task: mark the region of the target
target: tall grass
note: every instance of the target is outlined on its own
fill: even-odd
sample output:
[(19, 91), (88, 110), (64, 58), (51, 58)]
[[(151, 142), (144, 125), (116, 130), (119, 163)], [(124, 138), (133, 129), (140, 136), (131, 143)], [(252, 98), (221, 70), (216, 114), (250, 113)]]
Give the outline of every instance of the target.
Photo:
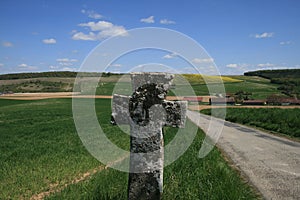
[[(300, 137), (300, 109), (291, 109), (269, 108), (227, 108), (226, 116), (226, 120), (239, 123), (248, 125), (262, 128), (271, 131), (275, 133), (281, 133), (293, 137)], [(207, 108), (207, 110), (200, 111), (205, 114), (211, 114), (211, 110)], [(218, 114), (218, 109), (216, 109), (215, 116), (220, 117)]]
[[(72, 116), (71, 103), (71, 99), (50, 99), (52, 100), (30, 101), (9, 101), (18, 103), (22, 102), (22, 104), (12, 105), (15, 103), (8, 103), (8, 100), (0, 100), (1, 105), (7, 105), (1, 107), (0, 118), (0, 164), (0, 199), (10, 199), (28, 198), (32, 195), (49, 189), (50, 185), (56, 184), (63, 185), (70, 182), (76, 177), (81, 174), (102, 164), (90, 155), (82, 144), (76, 132)], [(110, 112), (109, 101), (105, 100), (97, 100), (98, 115)], [(113, 133), (117, 133), (118, 130), (114, 130)], [(117, 136), (110, 136), (112, 138)]]
[[(72, 117), (71, 104), (71, 99), (52, 99), (48, 100), (28, 101), (16, 104), (5, 100), (0, 100), (1, 109), (0, 116), (0, 199), (28, 199), (33, 195), (45, 191), (51, 190), (51, 184), (63, 189), (51, 195), (46, 199), (126, 199), (128, 174), (111, 169), (102, 169), (93, 175), (78, 183), (73, 183), (77, 177), (102, 165), (88, 153), (77, 135)], [(205, 159), (198, 159), (198, 153), (205, 134), (199, 129), (197, 135), (192, 144), (182, 157), (165, 169), (164, 176), (164, 190), (163, 199), (256, 199), (252, 191), (240, 178), (234, 170), (229, 167), (222, 157), (219, 151), (215, 148)], [(96, 111), (103, 129), (109, 139), (122, 148), (128, 150), (129, 144), (129, 136), (121, 132), (118, 127), (109, 125), (111, 111), (110, 106), (110, 100), (103, 99), (96, 99)], [(165, 128), (165, 144), (169, 142), (177, 132), (175, 128)]]
[[(164, 186), (163, 199), (220, 199), (256, 199), (257, 197), (246, 183), (242, 181), (238, 174), (231, 168), (227, 164), (222, 157), (219, 151), (215, 147), (213, 150), (208, 156), (203, 159), (198, 159), (198, 153), (205, 134), (199, 129), (196, 137), (192, 144), (184, 154), (184, 155), (172, 164), (166, 167), (164, 171)], [(109, 170), (99, 172), (90, 179), (67, 187), (66, 189), (47, 198), (48, 200), (69, 199), (115, 199), (127, 199), (127, 190), (128, 174), (123, 172), (119, 172), (113, 169), (107, 169)], [(173, 138), (177, 131), (175, 128), (166, 128), (164, 133), (165, 139), (165, 143), (167, 143)], [(191, 125), (192, 122), (188, 121)]]

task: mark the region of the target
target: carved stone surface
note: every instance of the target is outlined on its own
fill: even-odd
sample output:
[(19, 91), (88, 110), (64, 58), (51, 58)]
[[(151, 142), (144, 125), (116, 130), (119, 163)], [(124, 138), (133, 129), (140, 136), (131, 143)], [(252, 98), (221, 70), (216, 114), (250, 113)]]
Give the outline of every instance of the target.
[(129, 117), (130, 119), (129, 112), (129, 97), (127, 96), (115, 94), (113, 96), (113, 100), (112, 104), (113, 104), (112, 108), (111, 123), (112, 124), (114, 125), (119, 124), (129, 124), (130, 122)]
[(162, 130), (163, 126), (184, 127), (187, 102), (174, 102), (165, 100), (167, 93), (174, 75), (163, 73), (136, 73), (131, 74), (133, 90), (133, 94), (129, 97), (118, 95), (113, 95), (112, 124), (130, 124), (130, 169), (128, 189), (128, 199), (160, 199), (163, 186), (163, 169), (164, 151), (163, 134)]
[(153, 83), (160, 84), (164, 85), (166, 91), (168, 90), (171, 84), (174, 77), (174, 75), (173, 74), (165, 73), (146, 72), (143, 72), (139, 73), (132, 73), (131, 76), (132, 82), (132, 86), (133, 92), (137, 90), (136, 89), (144, 85)]

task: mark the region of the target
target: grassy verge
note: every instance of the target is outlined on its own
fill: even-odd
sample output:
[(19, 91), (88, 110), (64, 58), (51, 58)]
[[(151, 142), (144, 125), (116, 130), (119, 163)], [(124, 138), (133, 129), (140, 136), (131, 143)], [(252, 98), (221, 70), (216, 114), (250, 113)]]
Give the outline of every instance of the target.
[[(28, 101), (16, 101), (20, 104), (14, 104), (12, 100), (0, 100), (1, 109), (0, 118), (0, 164), (0, 199), (28, 199), (33, 195), (51, 189), (51, 185), (57, 185), (65, 188), (60, 192), (54, 193), (47, 199), (126, 199), (127, 182), (128, 174), (111, 169), (103, 169), (85, 180), (75, 184), (65, 185), (73, 182), (79, 175), (98, 167), (101, 163), (94, 159), (85, 149), (77, 135), (72, 117), (71, 104), (71, 99), (49, 99), (51, 100)], [(198, 153), (205, 134), (200, 129), (192, 144), (182, 157), (165, 169), (164, 178), (164, 194), (163, 199), (253, 199), (257, 198), (252, 191), (240, 178), (234, 170), (229, 167), (222, 157), (219, 151), (215, 148), (205, 159), (198, 159)], [(103, 130), (113, 142), (124, 149), (128, 149), (129, 143), (129, 137), (121, 132), (118, 127), (109, 125), (110, 113), (110, 100), (102, 99), (96, 99), (96, 111)], [(165, 134), (166, 145), (173, 138), (177, 130), (173, 128), (167, 128)]]
[[(268, 108), (267, 108), (227, 108), (226, 119), (228, 121), (235, 122), (265, 129), (266, 130), (271, 131), (275, 133), (280, 133), (292, 137), (300, 138), (300, 109), (297, 108), (293, 109)], [(211, 115), (211, 109), (201, 110), (202, 113)], [(219, 117), (218, 114), (218, 110), (216, 107), (215, 117)]]

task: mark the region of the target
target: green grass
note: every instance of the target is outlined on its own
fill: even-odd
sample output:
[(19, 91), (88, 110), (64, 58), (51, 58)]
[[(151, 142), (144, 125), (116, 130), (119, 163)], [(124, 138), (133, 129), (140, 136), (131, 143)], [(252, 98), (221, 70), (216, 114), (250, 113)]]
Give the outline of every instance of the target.
[[(249, 186), (244, 183), (233, 169), (229, 167), (222, 157), (219, 151), (215, 147), (213, 150), (208, 156), (203, 159), (198, 158), (198, 153), (205, 134), (200, 130), (199, 130), (194, 141), (187, 151), (175, 162), (169, 166), (166, 167), (164, 171), (164, 188), (163, 199), (231, 199), (256, 199), (256, 195), (254, 195)], [(127, 188), (128, 174), (123, 172), (119, 172), (113, 169), (99, 172), (95, 176), (88, 180), (75, 185), (71, 185), (61, 192), (53, 195), (48, 198), (49, 200), (64, 199), (115, 199), (127, 199)], [(166, 144), (170, 141), (176, 133), (176, 129), (171, 128), (166, 129), (165, 136)], [(186, 123), (193, 123), (189, 121)]]
[[(0, 80), (0, 92), (4, 91), (23, 92), (51, 92), (72, 91), (74, 78), (59, 78), (55, 77), (51, 78), (46, 78), (19, 79), (15, 80)], [(283, 95), (280, 90), (276, 89), (281, 85), (270, 83), (270, 80), (264, 78), (253, 76), (221, 76), (224, 83), (225, 91), (228, 93), (235, 93), (242, 90), (247, 92), (251, 92), (254, 94), (250, 98), (259, 99), (266, 99), (266, 97), (272, 94), (276, 94)], [(130, 75), (114, 75), (107, 77), (101, 77), (101, 79), (96, 90), (96, 95), (112, 95), (114, 92), (119, 94), (130, 95), (132, 94), (130, 79)], [(169, 94), (171, 96), (175, 94), (178, 94), (182, 96), (189, 96), (193, 95), (191, 90), (187, 90), (187, 82), (188, 80), (196, 95), (210, 95), (206, 84), (203, 78), (199, 75), (184, 74), (186, 75), (175, 76), (174, 82), (176, 85)], [(82, 84), (84, 85), (98, 78), (93, 77), (88, 77), (81, 80)], [(215, 80), (213, 76), (211, 77), (207, 77), (211, 83), (213, 88)], [(217, 91), (212, 91), (213, 93), (217, 93)], [(83, 95), (85, 92), (83, 88)], [(185, 81), (182, 80), (184, 77)]]
[[(102, 165), (90, 155), (82, 144), (76, 132), (72, 116), (71, 99), (51, 99), (46, 100), (28, 101), (0, 100), (1, 109), (0, 116), (0, 192), (0, 199), (28, 199), (34, 194), (49, 190), (51, 184), (57, 184), (61, 187), (72, 182), (76, 177)], [(192, 144), (182, 157), (165, 169), (164, 176), (164, 193), (163, 199), (253, 199), (257, 198), (252, 191), (240, 178), (235, 171), (228, 166), (216, 148), (204, 159), (198, 159), (198, 153), (205, 134), (200, 129)], [(111, 169), (105, 169), (95, 174), (86, 180), (78, 183), (69, 185), (60, 192), (51, 195), (48, 199), (126, 199), (126, 195), (128, 174)], [(129, 144), (129, 136), (121, 132), (117, 126), (111, 126), (109, 122), (111, 113), (110, 106), (110, 100), (102, 99), (96, 99), (96, 110), (101, 126), (109, 139), (122, 148), (128, 150)], [(177, 128), (166, 128), (165, 139), (166, 144), (175, 136)]]
[[(235, 76), (229, 76), (227, 77), (223, 77), (224, 82), (224, 86), (226, 93), (230, 93), (234, 94), (239, 91), (251, 92), (252, 94), (250, 97), (254, 99), (266, 99), (269, 95), (276, 94), (283, 95), (280, 90), (276, 89), (280, 86), (278, 84), (274, 84), (270, 83), (270, 80), (258, 77)], [(191, 85), (196, 95), (202, 96), (203, 95), (209, 95), (208, 85), (204, 83), (197, 83), (192, 79), (190, 78)], [(182, 94), (184, 96), (189, 96), (191, 95), (189, 91), (190, 90), (186, 90), (187, 86), (183, 84), (176, 84), (174, 91), (178, 94)], [(212, 91), (210, 92), (217, 93), (216, 91)], [(170, 94), (172, 95), (175, 93), (173, 92)], [(213, 87), (215, 86), (211, 85), (213, 89)], [(227, 79), (230, 78), (232, 79)], [(202, 78), (200, 81), (201, 82)], [(237, 81), (232, 81), (235, 80)]]
[(23, 82), (12, 84), (0, 84), (0, 91), (3, 92), (12, 91), (16, 93), (25, 92), (71, 92), (73, 87), (73, 83), (64, 83), (60, 81), (55, 82), (49, 81), (33, 80), (27, 81), (26, 78), (24, 82)]
[(131, 95), (132, 93), (131, 83), (129, 82), (121, 82), (117, 83), (111, 82), (105, 82), (103, 83), (99, 83), (97, 88), (96, 90), (96, 94), (99, 95), (112, 95), (114, 92), (114, 94)]
[(252, 94), (251, 98), (256, 99), (266, 99), (269, 95), (276, 94), (282, 95), (280, 90), (276, 89), (280, 86), (278, 84), (274, 84), (270, 83), (270, 80), (263, 78), (259, 77), (241, 76), (231, 76), (229, 77), (234, 77), (237, 79), (243, 80), (243, 82), (237, 83), (224, 83), (225, 89), (227, 93), (235, 93), (242, 90), (242, 91), (251, 92)]
[[(71, 103), (71, 99), (51, 99), (53, 100), (29, 101), (17, 105), (9, 104), (7, 100), (0, 100), (1, 107), (0, 118), (0, 136), (1, 140), (0, 145), (0, 192), (0, 199), (18, 199), (22, 197), (27, 198), (36, 193), (49, 189), (49, 185), (57, 183), (62, 185), (71, 181), (80, 174), (96, 167), (101, 164), (91, 156), (85, 149), (76, 133), (74, 122), (72, 116)], [(107, 106), (110, 101), (104, 100), (97, 100), (98, 115), (109, 115), (110, 107)], [(120, 138), (120, 146), (124, 143), (123, 138)], [(113, 133), (111, 137), (116, 142), (115, 137)], [(9, 101), (19, 103), (22, 101)], [(113, 130), (116, 134), (118, 130)]]
[[(279, 84), (274, 84), (270, 83), (270, 80), (263, 78), (259, 77), (247, 76), (222, 76), (224, 86), (226, 93), (230, 93), (234, 94), (239, 91), (252, 92), (251, 98), (256, 99), (266, 99), (269, 95), (276, 94), (283, 95), (279, 89), (278, 91)], [(183, 77), (187, 79), (190, 83), (196, 95), (209, 95), (208, 85), (204, 82), (203, 78), (198, 78), (198, 76), (192, 75), (188, 76), (184, 75)], [(186, 84), (179, 84), (184, 82), (177, 81), (180, 83), (176, 85), (174, 91), (170, 92), (172, 96), (175, 92), (184, 96), (191, 96), (190, 92), (187, 88)], [(210, 87), (214, 88), (213, 82)], [(217, 93), (217, 91), (210, 91), (213, 93)], [(176, 84), (176, 78), (175, 81)]]
[[(235, 122), (265, 129), (266, 130), (287, 135), (287, 136), (300, 138), (300, 109), (291, 109), (269, 108), (227, 108), (226, 116), (226, 120), (233, 122)], [(211, 114), (211, 109), (203, 110), (201, 112), (205, 114)], [(218, 117), (218, 109), (216, 108), (215, 116)]]
[(10, 105), (25, 104), (29, 102), (25, 100), (14, 100), (4, 99), (0, 99), (0, 107), (8, 106)]

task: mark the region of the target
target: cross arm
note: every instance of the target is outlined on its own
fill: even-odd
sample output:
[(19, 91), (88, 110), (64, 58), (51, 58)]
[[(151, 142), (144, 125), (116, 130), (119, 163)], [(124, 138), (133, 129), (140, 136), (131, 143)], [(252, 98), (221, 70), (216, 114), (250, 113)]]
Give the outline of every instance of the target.
[[(186, 117), (187, 105), (187, 101), (170, 101), (164, 100), (162, 104), (163, 107), (166, 113), (165, 120), (165, 126), (177, 127), (182, 128), (185, 126)], [(131, 97), (122, 95), (115, 94), (113, 95), (112, 108), (111, 122), (113, 125), (120, 124), (130, 124), (131, 116), (130, 118), (129, 107), (129, 102), (130, 98)]]
[(118, 124), (129, 124), (130, 117), (129, 110), (129, 101), (130, 97), (128, 96), (115, 94), (113, 95), (112, 106), (112, 111), (111, 120), (111, 124), (115, 125)]

